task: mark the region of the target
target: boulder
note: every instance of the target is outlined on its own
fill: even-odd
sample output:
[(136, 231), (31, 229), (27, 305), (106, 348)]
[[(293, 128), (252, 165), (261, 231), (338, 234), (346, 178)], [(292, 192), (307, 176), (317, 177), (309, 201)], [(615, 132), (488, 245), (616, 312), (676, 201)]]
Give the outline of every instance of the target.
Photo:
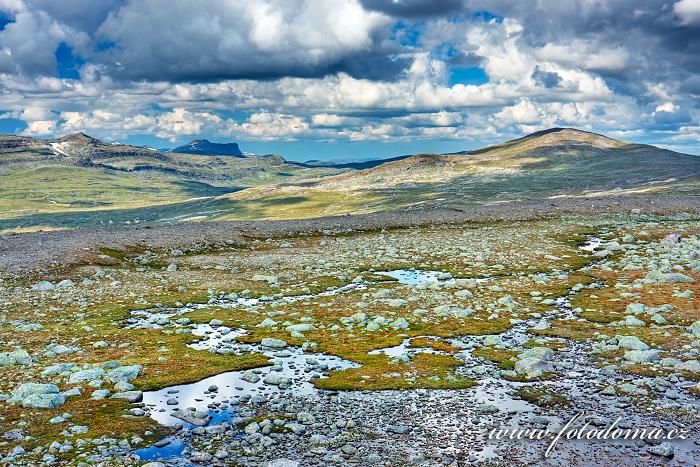
[(48, 281), (41, 281), (31, 286), (31, 290), (35, 291), (46, 292), (54, 290), (55, 288), (54, 284)]
[(141, 391), (134, 390), (132, 391), (128, 391), (116, 393), (111, 396), (112, 399), (124, 399), (132, 403), (140, 402), (143, 398), (143, 395)]
[(630, 362), (640, 364), (648, 363), (652, 363), (660, 360), (659, 351), (652, 349), (647, 350), (630, 350), (624, 353), (624, 359)]
[(625, 349), (634, 350), (648, 350), (649, 346), (635, 336), (617, 335), (616, 338), (618, 342), (618, 346)]
[(105, 373), (104, 369), (98, 367), (96, 368), (92, 368), (79, 371), (71, 374), (68, 381), (71, 384), (94, 380), (102, 377)]
[(519, 374), (524, 375), (528, 378), (535, 378), (540, 376), (546, 372), (552, 371), (552, 366), (550, 363), (535, 357), (526, 357), (515, 362), (515, 371)]
[(18, 403), (27, 408), (55, 408), (65, 403), (66, 398), (55, 384), (41, 383), (23, 383), (13, 390), (12, 395), (8, 400), (9, 403), (14, 404)]
[(262, 347), (277, 348), (283, 348), (287, 346), (286, 342), (282, 340), (274, 338), (263, 338), (261, 342)]
[(30, 354), (26, 350), (22, 349), (20, 349), (10, 352), (4, 352), (0, 353), (0, 367), (7, 366), (13, 366), (28, 365), (33, 363), (34, 361)]
[(397, 330), (404, 330), (409, 329), (409, 324), (406, 319), (402, 318), (398, 318), (390, 324), (390, 327)]
[(139, 376), (141, 373), (142, 368), (141, 365), (126, 365), (128, 366), (123, 366), (112, 369), (107, 375), (107, 379), (112, 383), (123, 382), (127, 382), (132, 380)]

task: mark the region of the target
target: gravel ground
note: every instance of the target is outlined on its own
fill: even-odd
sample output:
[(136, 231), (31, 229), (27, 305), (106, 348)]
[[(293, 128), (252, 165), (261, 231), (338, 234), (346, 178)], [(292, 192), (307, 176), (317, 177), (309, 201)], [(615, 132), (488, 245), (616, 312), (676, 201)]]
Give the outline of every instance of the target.
[(230, 221), (175, 224), (126, 228), (98, 228), (58, 231), (4, 234), (0, 236), (0, 271), (15, 273), (42, 270), (50, 266), (64, 266), (83, 260), (90, 250), (101, 247), (120, 247), (132, 245), (146, 245), (156, 248), (181, 248), (195, 243), (210, 244), (221, 243), (227, 240), (240, 240), (246, 237), (276, 237), (319, 232), (326, 230), (338, 231), (363, 230), (433, 224), (508, 220), (512, 221), (581, 214), (666, 214), (683, 212), (696, 213), (700, 210), (700, 196), (627, 196), (619, 197), (534, 200), (459, 208), (439, 207), (401, 210), (353, 216), (348, 215), (296, 220)]

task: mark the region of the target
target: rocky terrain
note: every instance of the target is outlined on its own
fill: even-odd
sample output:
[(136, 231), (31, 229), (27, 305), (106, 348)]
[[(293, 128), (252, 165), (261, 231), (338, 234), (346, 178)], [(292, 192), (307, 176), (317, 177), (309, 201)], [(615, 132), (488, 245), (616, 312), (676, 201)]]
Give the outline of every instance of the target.
[[(700, 333), (700, 228), (697, 198), (678, 196), (568, 202), (503, 204), (499, 209), (423, 211), (302, 221), (194, 224), (135, 229), (16, 234), (0, 237), (2, 279), (0, 287), (0, 463), (7, 465), (479, 465), (691, 465), (699, 459)], [(577, 427), (682, 430), (686, 439), (608, 440), (561, 440), (547, 458), (548, 440), (488, 439), (493, 428), (544, 428), (557, 433), (577, 412), (584, 415)], [(37, 253), (22, 251), (32, 244)]]

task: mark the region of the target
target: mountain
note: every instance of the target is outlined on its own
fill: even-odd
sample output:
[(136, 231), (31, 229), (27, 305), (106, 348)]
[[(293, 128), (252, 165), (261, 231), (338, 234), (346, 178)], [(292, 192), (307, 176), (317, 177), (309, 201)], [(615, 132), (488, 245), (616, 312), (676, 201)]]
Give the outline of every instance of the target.
[(233, 219), (298, 218), (381, 211), (422, 205), (460, 208), (518, 200), (647, 194), (700, 194), (700, 158), (647, 145), (629, 143), (589, 132), (568, 128), (554, 128), (478, 150), (447, 154), (420, 154), (377, 161), (348, 162), (328, 167), (290, 162), (278, 155), (248, 157), (168, 152), (126, 145), (106, 143), (80, 133), (52, 140), (6, 135), (0, 137), (0, 230), (56, 228), (117, 224), (170, 222), (187, 219)]
[(221, 155), (239, 157), (245, 157), (243, 153), (240, 149), (237, 143), (213, 143), (206, 139), (202, 139), (192, 141), (182, 146), (176, 147), (169, 152), (206, 155)]
[(375, 167), (385, 163), (405, 159), (412, 156), (410, 155), (404, 155), (383, 159), (371, 159), (359, 160), (337, 161), (330, 160), (326, 161), (315, 160), (311, 160), (298, 164), (309, 167), (322, 167), (345, 168), (357, 170), (365, 169)]
[(285, 209), (304, 213), (312, 204), (317, 212), (341, 214), (374, 211), (421, 205), (463, 208), (468, 205), (498, 203), (514, 200), (665, 193), (700, 193), (700, 157), (678, 153), (648, 145), (629, 143), (593, 133), (569, 128), (553, 128), (482, 149), (449, 154), (420, 154), (383, 163), (370, 168), (349, 171), (300, 186), (260, 187), (231, 195), (232, 199), (280, 204), (285, 199), (300, 199), (296, 206), (285, 205)]
[(137, 222), (155, 222), (213, 214), (223, 209), (213, 209), (214, 198), (254, 186), (315, 181), (319, 178), (340, 173), (343, 169), (303, 167), (288, 163), (279, 155), (247, 157), (218, 156), (168, 152), (128, 145), (106, 143), (82, 133), (49, 140), (13, 135), (0, 135), (0, 232), (7, 230), (121, 224)]

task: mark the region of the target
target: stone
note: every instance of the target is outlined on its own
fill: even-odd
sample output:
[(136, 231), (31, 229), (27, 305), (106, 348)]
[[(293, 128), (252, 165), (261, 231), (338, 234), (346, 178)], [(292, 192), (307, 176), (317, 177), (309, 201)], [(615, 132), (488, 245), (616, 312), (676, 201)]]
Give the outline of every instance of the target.
[(286, 327), (286, 330), (290, 332), (303, 332), (315, 330), (317, 329), (313, 324), (309, 323), (300, 323), (302, 324), (297, 324), (291, 325)]
[(190, 409), (184, 410), (176, 409), (171, 412), (171, 416), (177, 418), (193, 425), (202, 427), (207, 425), (211, 419), (211, 416), (208, 411)]
[(645, 322), (631, 315), (628, 315), (623, 322), (625, 326), (632, 327), (645, 326), (646, 324)]
[(275, 372), (270, 372), (263, 380), (264, 384), (274, 385), (283, 388), (289, 387), (291, 384), (291, 379), (285, 376), (276, 374)]
[(70, 376), (68, 382), (71, 384), (79, 383), (96, 379), (101, 378), (105, 373), (104, 369), (97, 367), (74, 372)]
[(312, 424), (316, 422), (315, 417), (311, 414), (307, 412), (299, 412), (296, 417), (298, 422), (305, 424)]
[(514, 369), (516, 373), (525, 375), (529, 378), (535, 378), (540, 376), (546, 372), (550, 372), (553, 369), (551, 364), (539, 358), (533, 357), (527, 357), (516, 361)]
[(123, 392), (124, 391), (130, 391), (134, 389), (134, 385), (128, 382), (124, 381), (120, 381), (114, 385), (114, 390), (117, 391)]
[(251, 383), (257, 383), (261, 378), (257, 375), (251, 371), (246, 371), (243, 375), (241, 379), (244, 381)]
[(59, 407), (65, 403), (66, 396), (60, 392), (59, 388), (55, 384), (39, 383), (23, 383), (13, 390), (12, 395), (8, 400), (9, 403), (14, 404), (18, 403), (27, 408), (46, 408), (46, 409)]
[(212, 455), (204, 451), (196, 451), (196, 450), (191, 453), (190, 457), (190, 461), (196, 463), (209, 464), (213, 457)]
[(99, 400), (109, 397), (110, 393), (110, 391), (105, 389), (99, 389), (92, 392), (91, 397), (92, 399)]
[(390, 324), (390, 327), (397, 330), (404, 330), (409, 329), (409, 324), (406, 319), (402, 318), (398, 318)]
[(301, 467), (300, 463), (296, 461), (284, 458), (279, 458), (262, 464), (262, 467)]
[(73, 288), (75, 285), (73, 281), (69, 279), (65, 279), (56, 284), (55, 287), (56, 289), (63, 290), (71, 288)]
[(110, 382), (114, 383), (121, 382), (127, 382), (134, 379), (140, 375), (142, 369), (141, 365), (129, 365), (115, 368), (107, 374), (107, 378)]
[(252, 276), (251, 280), (256, 281), (262, 281), (267, 282), (272, 285), (279, 285), (279, 279), (277, 276), (269, 275), (264, 275), (256, 274)]
[(363, 312), (357, 312), (350, 316), (350, 321), (358, 324), (363, 322), (367, 320), (367, 314)]
[(22, 349), (18, 349), (11, 352), (4, 352), (0, 353), (0, 367), (7, 366), (20, 366), (29, 365), (35, 362), (31, 356), (26, 350)]
[(55, 288), (54, 284), (48, 281), (43, 280), (35, 284), (31, 287), (31, 290), (36, 291), (45, 292), (54, 290)]
[(253, 422), (245, 426), (244, 431), (246, 434), (251, 435), (259, 432), (260, 430), (260, 426), (257, 422)]
[(639, 337), (633, 336), (617, 335), (616, 338), (618, 342), (618, 346), (625, 349), (634, 350), (645, 350), (649, 349), (649, 346), (638, 338)]
[(139, 402), (143, 399), (143, 395), (141, 391), (127, 391), (123, 392), (116, 393), (111, 396), (112, 399), (125, 399), (131, 403)]
[(685, 371), (695, 373), (700, 373), (700, 361), (696, 360), (688, 360), (675, 365), (675, 370), (680, 371)]
[(649, 350), (632, 350), (626, 351), (624, 355), (624, 359), (636, 364), (649, 363), (659, 361), (659, 351), (651, 349)]
[(693, 278), (681, 273), (663, 273), (657, 270), (653, 270), (648, 273), (645, 277), (645, 279), (652, 282), (665, 283), (690, 283), (695, 282)]
[(674, 448), (672, 444), (668, 442), (663, 442), (658, 445), (649, 447), (648, 451), (652, 454), (663, 457), (672, 458), (674, 455)]
[(169, 272), (174, 272), (178, 270), (177, 264), (174, 263), (170, 263), (167, 268), (166, 271)]
[(688, 327), (688, 331), (694, 336), (696, 337), (700, 337), (700, 320), (697, 320)]
[(542, 360), (546, 359), (550, 359), (554, 357), (554, 353), (553, 350), (547, 347), (534, 347), (524, 351), (520, 353), (519, 358), (537, 358)]
[(260, 323), (255, 326), (258, 327), (271, 327), (277, 325), (278, 323), (272, 319), (268, 318), (266, 318)]
[(638, 314), (646, 312), (647, 306), (641, 303), (631, 303), (627, 305), (626, 309), (626, 313), (633, 314)]
[(287, 346), (286, 342), (282, 340), (274, 338), (263, 338), (261, 342), (261, 345), (265, 347), (274, 348), (283, 348)]
[(679, 233), (671, 233), (663, 238), (660, 243), (664, 244), (665, 245), (674, 247), (680, 244), (682, 240), (682, 235)]

